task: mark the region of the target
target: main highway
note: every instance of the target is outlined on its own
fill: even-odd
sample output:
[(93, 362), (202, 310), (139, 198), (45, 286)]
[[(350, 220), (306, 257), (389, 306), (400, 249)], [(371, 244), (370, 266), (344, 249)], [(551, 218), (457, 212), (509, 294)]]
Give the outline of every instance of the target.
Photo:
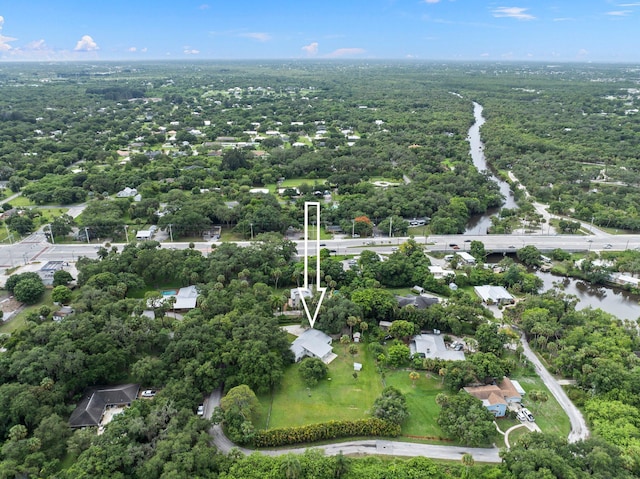
[[(581, 236), (575, 235), (485, 235), (472, 236), (466, 235), (437, 235), (425, 237), (423, 236), (413, 237), (417, 243), (425, 246), (428, 251), (447, 253), (469, 250), (470, 241), (477, 240), (483, 242), (486, 252), (505, 253), (514, 253), (524, 246), (533, 245), (543, 252), (549, 252), (557, 248), (573, 252), (586, 251), (640, 249), (640, 235), (632, 235)], [(83, 256), (93, 258), (97, 257), (97, 250), (103, 245), (96, 243), (92, 244), (82, 243), (50, 244), (41, 233), (36, 233), (17, 243), (0, 246), (0, 267), (10, 268), (36, 261), (41, 262), (56, 260), (72, 262)], [(382, 253), (389, 253), (409, 238), (407, 237), (379, 238), (344, 238), (320, 241), (321, 248), (326, 248), (339, 255), (356, 255), (367, 248)], [(194, 247), (205, 254), (215, 248), (216, 242), (197, 242)], [(189, 247), (189, 242), (161, 242), (163, 248), (185, 249)], [(308, 254), (316, 254), (316, 241), (308, 241)], [(297, 245), (299, 255), (304, 252), (304, 240), (293, 240)], [(122, 250), (123, 243), (111, 244)], [(251, 242), (237, 242), (241, 246), (247, 246)]]

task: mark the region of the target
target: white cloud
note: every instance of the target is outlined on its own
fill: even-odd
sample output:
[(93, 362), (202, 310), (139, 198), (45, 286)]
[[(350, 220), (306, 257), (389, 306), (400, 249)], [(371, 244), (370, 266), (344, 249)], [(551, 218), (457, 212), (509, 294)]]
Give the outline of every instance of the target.
[(149, 48), (145, 47), (141, 49), (140, 48), (140, 52), (145, 53), (149, 50), (147, 49)]
[(26, 50), (37, 51), (42, 51), (49, 50), (49, 48), (46, 44), (44, 39), (39, 39), (41, 40), (35, 40), (31, 42), (24, 46)]
[(319, 45), (318, 42), (313, 42), (308, 45), (302, 47), (301, 49), (305, 51), (309, 56), (313, 56), (317, 54)]
[(489, 57), (490, 55), (491, 54), (484, 52), (486, 53), (483, 53), (479, 56), (484, 57)]
[(616, 6), (623, 7), (640, 7), (640, 3), (628, 3), (624, 4), (619, 4)]
[(493, 16), (499, 18), (513, 18), (519, 20), (532, 20), (536, 18), (536, 17), (525, 12), (529, 9), (528, 8), (516, 7), (499, 7), (493, 10)]
[(83, 35), (81, 39), (79, 40), (74, 48), (74, 51), (87, 52), (99, 50), (98, 46), (91, 36), (87, 35)]
[(135, 52), (137, 51), (137, 47), (133, 46), (131, 47), (129, 47), (128, 50), (130, 52)]
[(271, 36), (267, 33), (261, 32), (251, 32), (247, 33), (241, 33), (239, 36), (243, 37), (257, 40), (261, 42), (266, 42), (270, 40), (271, 40)]
[[(0, 52), (4, 51), (8, 51), (12, 49), (12, 46), (8, 43), (17, 40), (16, 38), (5, 36), (0, 33)], [(4, 25), (4, 17), (0, 15), (0, 32), (1, 32)]]
[(200, 53), (200, 51), (196, 49), (192, 49), (186, 46), (183, 52), (183, 53), (187, 55), (196, 55)]
[(629, 10), (621, 10), (619, 11), (612, 11), (606, 12), (607, 15), (612, 16), (627, 16), (631, 14), (632, 12)]
[(579, 50), (578, 51), (576, 55), (576, 59), (581, 60), (583, 60), (589, 56), (589, 51), (583, 48)]
[(211, 8), (210, 5), (206, 4), (202, 4), (197, 8), (201, 10), (206, 10)]
[(335, 50), (327, 55), (327, 57), (334, 58), (339, 57), (359, 55), (365, 53), (365, 50), (362, 48), (341, 48)]
[(440, 2), (440, 0), (424, 0), (424, 3), (431, 4), (435, 4)]

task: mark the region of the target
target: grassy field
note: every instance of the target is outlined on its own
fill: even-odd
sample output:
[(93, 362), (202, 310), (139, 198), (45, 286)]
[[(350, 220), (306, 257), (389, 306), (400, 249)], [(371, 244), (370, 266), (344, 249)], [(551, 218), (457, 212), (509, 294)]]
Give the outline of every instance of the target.
[(570, 423), (568, 417), (555, 399), (538, 376), (528, 376), (526, 377), (515, 377), (519, 382), (525, 391), (536, 390), (544, 390), (548, 395), (549, 399), (545, 402), (535, 402), (527, 399), (526, 394), (522, 401), (535, 417), (536, 422), (543, 432), (559, 435), (565, 437), (570, 433)]
[(25, 319), (29, 312), (37, 311), (44, 305), (49, 306), (53, 312), (57, 310), (51, 298), (52, 289), (47, 289), (43, 295), (42, 299), (38, 304), (25, 307), (23, 310), (8, 322), (4, 323), (0, 327), (0, 333), (11, 333), (25, 327)]
[[(298, 187), (303, 184), (307, 184), (311, 186), (315, 189), (319, 189), (323, 191), (326, 189), (325, 184), (327, 180), (326, 178), (316, 178), (312, 179), (306, 178), (292, 178), (288, 179), (285, 179), (279, 186), (275, 184), (269, 184), (265, 185), (265, 188), (268, 188), (271, 193), (275, 193), (278, 188), (291, 188)], [(315, 188), (316, 185), (319, 188)]]
[[(299, 363), (289, 367), (279, 388), (271, 395), (259, 396), (262, 411), (256, 424), (258, 428), (274, 428), (296, 426), (334, 420), (362, 419), (368, 416), (369, 409), (384, 388), (374, 362), (364, 344), (359, 345), (359, 353), (353, 357), (348, 353), (345, 345), (334, 343), (334, 351), (338, 356), (329, 366), (329, 376), (314, 387), (308, 389), (298, 374)], [(363, 363), (363, 369), (358, 374), (357, 380), (353, 376), (353, 362)], [(268, 407), (272, 401), (270, 416)]]
[(34, 205), (36, 204), (26, 197), (22, 196), (18, 196), (10, 201), (9, 203), (14, 207), (23, 207), (36, 206)]
[(441, 438), (443, 434), (436, 421), (440, 408), (435, 401), (436, 395), (443, 391), (440, 379), (427, 376), (424, 371), (420, 371), (420, 378), (413, 384), (409, 377), (409, 371), (392, 371), (386, 373), (385, 381), (387, 386), (393, 386), (400, 390), (406, 397), (410, 415), (408, 419), (402, 424), (402, 435), (428, 439)]

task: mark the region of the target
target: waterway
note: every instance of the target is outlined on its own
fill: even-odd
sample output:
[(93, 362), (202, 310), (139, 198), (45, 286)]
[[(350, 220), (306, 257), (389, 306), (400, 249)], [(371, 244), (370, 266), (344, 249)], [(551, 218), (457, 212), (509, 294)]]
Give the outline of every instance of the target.
[(562, 291), (568, 294), (576, 296), (578, 299), (577, 309), (584, 309), (588, 307), (595, 309), (599, 308), (621, 319), (636, 320), (640, 319), (640, 296), (632, 294), (621, 289), (592, 285), (583, 281), (554, 275), (548, 272), (541, 272), (539, 271), (535, 274), (542, 279), (544, 284), (542, 290), (546, 291), (553, 288), (556, 283)]
[(491, 225), (491, 217), (498, 213), (501, 208), (508, 208), (512, 209), (517, 207), (514, 196), (508, 183), (498, 178), (491, 169), (487, 163), (484, 153), (484, 145), (481, 140), (480, 131), (481, 126), (485, 123), (485, 119), (482, 115), (483, 107), (476, 102), (473, 102), (475, 123), (469, 129), (467, 138), (470, 145), (470, 153), (474, 166), (481, 172), (488, 172), (490, 179), (498, 184), (501, 194), (505, 197), (505, 202), (501, 207), (489, 209), (486, 213), (472, 217), (467, 225), (467, 228), (464, 234), (471, 235), (481, 235), (486, 234), (487, 230)]
[[(564, 293), (575, 296), (578, 301), (576, 306), (578, 310), (587, 308), (600, 309), (621, 319), (634, 320), (640, 320), (640, 295), (634, 295), (622, 289), (605, 286), (595, 286), (578, 279), (560, 276), (547, 272), (536, 270), (535, 273), (543, 282), (542, 292), (552, 289), (557, 285)], [(505, 256), (497, 254), (491, 254), (486, 259), (487, 263), (498, 263)], [(509, 255), (516, 261), (515, 255)]]

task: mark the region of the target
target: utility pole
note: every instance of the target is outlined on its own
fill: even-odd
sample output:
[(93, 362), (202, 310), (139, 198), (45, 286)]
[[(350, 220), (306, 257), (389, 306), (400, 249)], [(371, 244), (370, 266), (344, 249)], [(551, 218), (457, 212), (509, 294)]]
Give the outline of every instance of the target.
[(393, 216), (390, 216), (390, 220), (389, 235), (390, 239), (392, 236), (392, 230), (393, 220)]
[(253, 223), (250, 223), (251, 236), (251, 240), (253, 240), (254, 236), (253, 231)]
[(353, 219), (352, 222), (352, 239), (355, 235), (355, 219)]
[(12, 236), (9, 230), (9, 228), (6, 222), (5, 221), (5, 226), (7, 233), (7, 238), (8, 238), (11, 245), (13, 244), (12, 240)]
[(88, 227), (85, 227), (85, 232), (88, 245), (89, 243), (90, 245), (90, 239), (88, 229)]
[(172, 243), (173, 241), (172, 228), (172, 224), (169, 224), (169, 227), (170, 239)]
[(50, 233), (52, 244), (55, 244), (55, 241), (52, 229), (51, 224), (47, 225), (49, 226)]
[(124, 224), (125, 234), (126, 238), (126, 242), (129, 243), (128, 230), (128, 225), (126, 224)]

